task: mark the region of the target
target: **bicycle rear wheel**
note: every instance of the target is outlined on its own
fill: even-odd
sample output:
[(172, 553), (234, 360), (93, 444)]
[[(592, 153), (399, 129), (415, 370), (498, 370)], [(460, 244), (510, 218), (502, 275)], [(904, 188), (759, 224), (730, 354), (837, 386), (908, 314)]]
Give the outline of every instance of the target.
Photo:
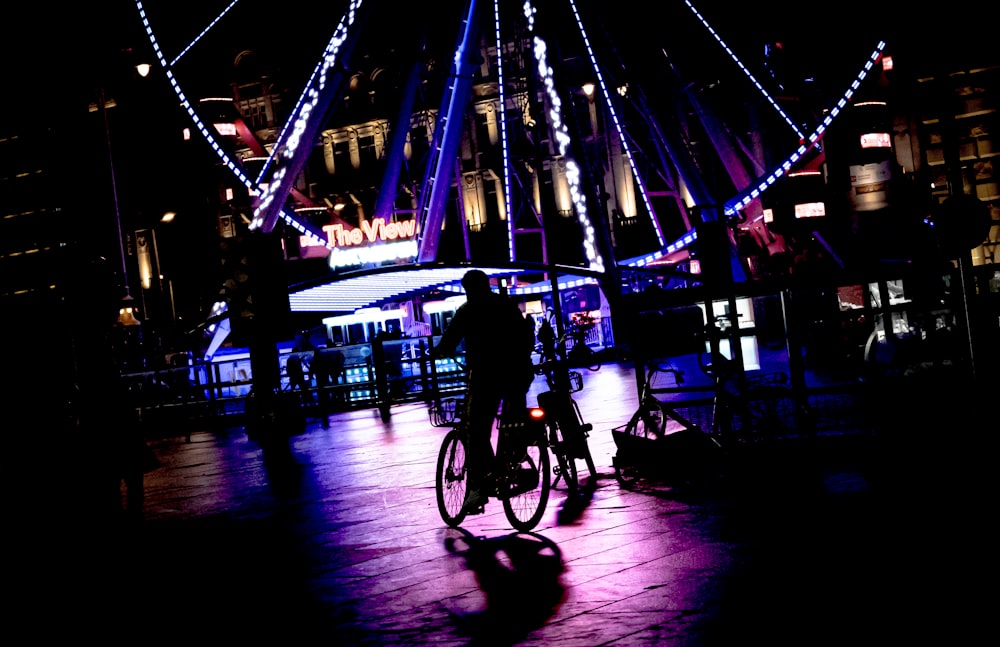
[(588, 478), (587, 485), (590, 490), (596, 487), (598, 477), (596, 467), (589, 448), (589, 444), (586, 439), (586, 432), (580, 432), (584, 435), (580, 442), (578, 457), (582, 459), (587, 467), (588, 473)]
[(443, 521), (449, 526), (454, 528), (461, 524), (466, 515), (463, 509), (467, 488), (466, 445), (464, 436), (459, 429), (452, 429), (446, 434), (441, 446), (437, 462), (436, 481), (436, 496), (438, 508)]
[(557, 461), (554, 473), (553, 488), (560, 479), (565, 483), (567, 489), (571, 492), (575, 492), (578, 488), (578, 474), (575, 460), (570, 453), (568, 444), (564, 437), (557, 423), (552, 423), (550, 431), (550, 445)]
[(516, 530), (523, 532), (531, 531), (540, 521), (545, 511), (551, 488), (551, 475), (549, 450), (542, 431), (523, 451), (506, 458), (505, 470), (506, 482), (498, 485), (498, 494), (502, 500), (503, 506), (507, 519)]
[(581, 423), (578, 418), (569, 422), (570, 427), (564, 434), (561, 430), (562, 438), (562, 447), (569, 469), (574, 474), (574, 481), (571, 489), (576, 490), (579, 486), (581, 471), (576, 462), (582, 460), (586, 466), (589, 486), (595, 486), (597, 477), (596, 468), (589, 447), (587, 436), (590, 425)]

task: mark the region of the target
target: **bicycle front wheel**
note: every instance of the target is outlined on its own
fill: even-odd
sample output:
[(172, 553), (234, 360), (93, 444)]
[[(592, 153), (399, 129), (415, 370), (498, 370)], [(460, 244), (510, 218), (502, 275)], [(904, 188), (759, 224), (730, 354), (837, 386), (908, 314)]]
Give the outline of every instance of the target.
[[(616, 478), (624, 488), (635, 488), (641, 472), (650, 465), (650, 461), (654, 460), (650, 453), (655, 444), (664, 434), (668, 416), (662, 404), (653, 398), (647, 398), (640, 405), (621, 432), (615, 431), (613, 435), (618, 451), (613, 461)], [(594, 474), (592, 457), (587, 459), (588, 467)], [(589, 458), (589, 447), (587, 453)]]
[(438, 508), (442, 519), (451, 528), (459, 526), (466, 516), (463, 506), (465, 500), (467, 487), (466, 445), (464, 435), (457, 429), (452, 429), (446, 435), (441, 446), (437, 462), (436, 483), (436, 496)]
[(507, 465), (508, 485), (510, 494), (501, 497), (507, 519), (516, 530), (526, 532), (532, 530), (540, 521), (545, 511), (551, 488), (551, 475), (549, 449), (543, 438), (528, 445), (523, 454), (510, 460)]
[(627, 434), (642, 438), (658, 439), (664, 435), (668, 418), (663, 405), (654, 399), (650, 399), (641, 404), (640, 408), (635, 412), (627, 425)]

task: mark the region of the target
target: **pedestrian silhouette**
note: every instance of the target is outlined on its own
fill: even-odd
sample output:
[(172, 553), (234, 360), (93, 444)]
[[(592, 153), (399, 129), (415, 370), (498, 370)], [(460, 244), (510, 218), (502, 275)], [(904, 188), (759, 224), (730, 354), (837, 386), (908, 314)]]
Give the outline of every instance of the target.
[(316, 383), (317, 395), (321, 420), (324, 427), (328, 422), (328, 415), (332, 412), (340, 394), (338, 387), (345, 362), (345, 358), (342, 352), (334, 346), (331, 341), (327, 340), (326, 347), (314, 351), (313, 361), (310, 368)]
[(537, 334), (537, 338), (541, 348), (540, 353), (542, 361), (555, 361), (556, 357), (556, 335), (549, 319), (544, 317)]
[(138, 402), (124, 380), (115, 352), (115, 334), (118, 330), (118, 300), (113, 276), (96, 261), (92, 265), (81, 268), (76, 279), (82, 281), (80, 294), (71, 298), (87, 301), (77, 311), (78, 316), (74, 324), (75, 377), (72, 396), (72, 420), (86, 449), (81, 449), (80, 461), (88, 461), (93, 470), (92, 486), (97, 515), (107, 519), (141, 520), (144, 500), (144, 474), (159, 466), (155, 455), (146, 443), (138, 414)]
[(480, 270), (470, 270), (463, 276), (462, 283), (468, 300), (457, 309), (453, 318), (434, 349), (435, 357), (453, 356), (461, 343), (464, 347), (468, 381), (466, 412), (470, 432), (469, 473), (468, 492), (464, 508), (473, 509), (486, 503), (489, 477), (494, 457), (491, 441), (493, 424), (501, 408), (504, 415), (522, 413), (526, 410), (526, 395), (534, 378), (531, 354), (534, 347), (534, 335), (525, 322), (523, 313), (514, 301), (491, 290), (489, 276)]
[(299, 333), (293, 348), (286, 361), (286, 373), (288, 378), (290, 391), (299, 391), (304, 401), (312, 399), (309, 395), (310, 383), (307, 372), (310, 368), (315, 349), (305, 333)]

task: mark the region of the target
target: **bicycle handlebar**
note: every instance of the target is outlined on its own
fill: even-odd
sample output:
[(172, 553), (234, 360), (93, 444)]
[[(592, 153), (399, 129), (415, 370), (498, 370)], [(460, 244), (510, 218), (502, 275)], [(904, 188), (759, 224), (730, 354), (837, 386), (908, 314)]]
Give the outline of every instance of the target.
[(451, 358), (454, 362), (465, 370), (467, 367), (464, 356), (454, 353), (439, 353), (436, 348), (432, 346), (429, 346), (427, 355), (432, 360)]

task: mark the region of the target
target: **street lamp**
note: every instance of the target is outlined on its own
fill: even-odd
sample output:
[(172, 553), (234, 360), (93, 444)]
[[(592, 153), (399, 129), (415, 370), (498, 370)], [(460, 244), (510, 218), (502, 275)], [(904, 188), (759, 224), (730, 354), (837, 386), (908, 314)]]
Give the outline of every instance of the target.
[[(118, 322), (125, 326), (136, 326), (141, 323), (136, 314), (135, 300), (131, 293), (126, 256), (126, 247), (123, 230), (110, 127), (108, 115), (108, 109), (117, 105), (115, 99), (106, 97), (105, 87), (102, 83), (98, 88), (97, 103), (90, 106), (90, 112), (99, 111), (101, 115), (104, 131), (110, 179), (120, 255), (120, 265), (122, 287), (125, 293), (121, 300)], [(150, 68), (149, 64), (141, 63), (134, 67), (141, 77), (145, 77), (149, 74)]]

